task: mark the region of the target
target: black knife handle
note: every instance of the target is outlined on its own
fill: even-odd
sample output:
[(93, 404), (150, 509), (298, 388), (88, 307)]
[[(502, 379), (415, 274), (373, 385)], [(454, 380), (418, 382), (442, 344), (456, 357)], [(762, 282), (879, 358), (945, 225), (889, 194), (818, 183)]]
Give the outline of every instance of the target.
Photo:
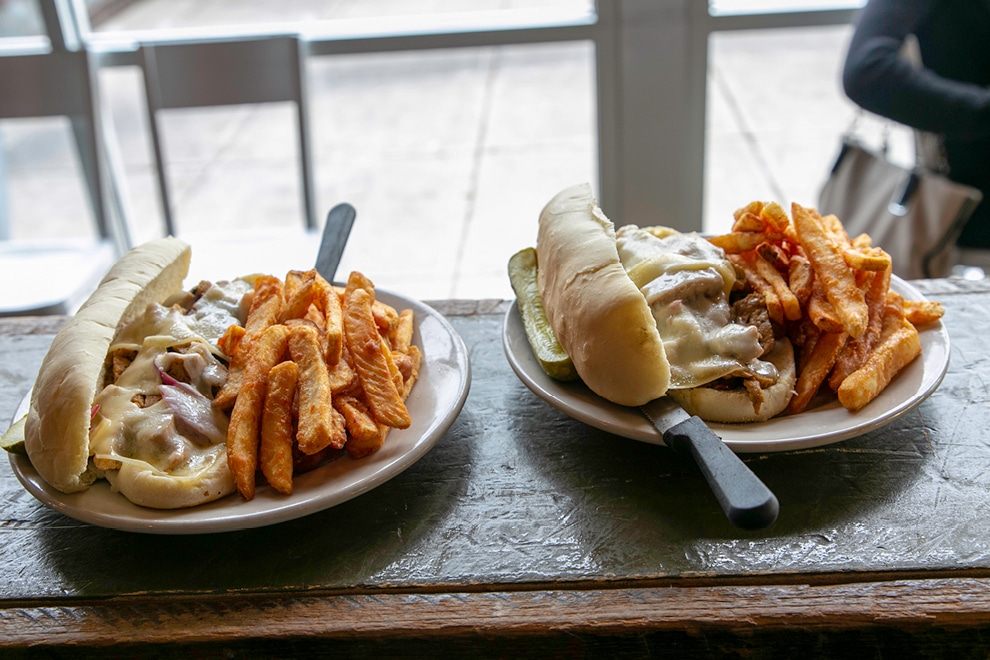
[(777, 498), (767, 487), (715, 433), (698, 416), (694, 416), (673, 426), (664, 435), (665, 443), (676, 451), (690, 453), (701, 470), (730, 522), (742, 529), (755, 530), (766, 528), (774, 523), (780, 510)]

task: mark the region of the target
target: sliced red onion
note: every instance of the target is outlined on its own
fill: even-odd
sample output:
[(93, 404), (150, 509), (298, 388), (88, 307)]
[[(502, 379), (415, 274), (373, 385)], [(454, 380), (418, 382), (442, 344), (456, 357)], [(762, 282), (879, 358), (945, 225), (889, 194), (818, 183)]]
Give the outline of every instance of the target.
[(227, 432), (208, 398), (186, 384), (179, 383), (174, 385), (170, 384), (164, 384), (159, 387), (163, 399), (174, 415), (191, 429), (207, 438), (215, 444), (225, 442)]

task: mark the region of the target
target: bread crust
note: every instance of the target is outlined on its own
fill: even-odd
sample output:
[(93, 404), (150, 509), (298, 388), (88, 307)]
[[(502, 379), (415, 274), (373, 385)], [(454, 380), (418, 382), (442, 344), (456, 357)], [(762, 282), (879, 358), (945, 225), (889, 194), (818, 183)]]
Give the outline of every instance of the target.
[(637, 406), (664, 395), (669, 385), (670, 375), (668, 363), (657, 327), (646, 300), (624, 271), (616, 247), (614, 226), (597, 205), (588, 184), (580, 184), (566, 189), (555, 195), (541, 212), (537, 239), (538, 285), (548, 319), (566, 353), (570, 356), (581, 379), (596, 394), (621, 405)]
[(89, 487), (101, 474), (89, 465), (89, 434), (92, 403), (102, 383), (107, 352), (118, 327), (142, 313), (150, 303), (159, 301), (180, 290), (189, 267), (191, 251), (186, 242), (173, 238), (164, 238), (138, 246), (122, 257), (110, 270), (90, 297), (56, 335), (39, 371), (32, 393), (25, 428), (25, 447), (33, 465), (46, 482), (64, 493), (78, 492)]

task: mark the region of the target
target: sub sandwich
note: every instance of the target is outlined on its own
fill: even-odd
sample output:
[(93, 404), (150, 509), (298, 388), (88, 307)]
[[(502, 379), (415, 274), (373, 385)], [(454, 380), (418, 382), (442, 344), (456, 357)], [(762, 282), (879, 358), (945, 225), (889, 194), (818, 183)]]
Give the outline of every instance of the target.
[(538, 289), (549, 324), (583, 382), (598, 395), (620, 405), (636, 406), (665, 395), (673, 397), (690, 413), (714, 422), (746, 422), (767, 420), (783, 411), (792, 396), (795, 377), (793, 350), (787, 338), (773, 330), (759, 295), (730, 300), (736, 289), (735, 268), (722, 251), (697, 234), (656, 227), (645, 229), (630, 224), (617, 230), (593, 198), (589, 184), (582, 184), (562, 190), (541, 211), (537, 241)]
[(235, 485), (226, 461), (227, 417), (211, 405), (214, 394), (226, 380), (226, 361), (216, 342), (228, 326), (244, 321), (244, 300), (252, 285), (243, 280), (201, 285), (191, 292), (181, 291), (190, 263), (190, 246), (175, 238), (165, 238), (140, 245), (120, 259), (77, 313), (59, 330), (42, 364), (32, 393), (24, 430), (25, 448), (34, 467), (49, 484), (66, 493), (82, 491), (102, 477), (135, 504), (157, 508), (178, 508), (198, 505), (233, 493)]

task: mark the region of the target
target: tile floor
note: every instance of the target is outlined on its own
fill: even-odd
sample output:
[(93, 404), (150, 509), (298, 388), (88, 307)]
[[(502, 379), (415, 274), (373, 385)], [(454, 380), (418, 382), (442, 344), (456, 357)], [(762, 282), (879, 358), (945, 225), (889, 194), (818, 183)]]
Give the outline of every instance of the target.
[[(538, 210), (560, 187), (597, 178), (593, 51), (586, 43), (312, 58), (309, 67), (318, 208), (324, 212), (340, 200), (356, 206), (359, 216), (341, 268), (363, 270), (382, 287), (423, 299), (513, 297), (505, 273), (506, 260), (516, 249), (533, 243)], [(839, 91), (838, 71), (849, 27), (718, 34), (711, 41), (704, 229), (723, 230), (734, 209), (756, 198), (813, 203), (853, 111)], [(198, 242), (208, 235), (271, 231), (278, 226), (302, 226), (291, 107), (275, 105), (170, 112), (165, 117), (165, 138), (180, 234)], [(0, 124), (12, 235), (19, 238), (84, 233), (91, 227), (66, 128), (53, 120), (22, 120)], [(136, 240), (159, 235), (161, 223), (139, 71), (114, 67), (101, 73), (122, 153)], [(253, 23), (277, 16), (284, 5), (313, 18), (410, 8), (407, 2), (272, 3), (190, 2), (142, 0), (98, 28), (104, 31), (215, 24), (232, 16)], [(264, 244), (264, 257), (302, 268), (311, 261), (315, 243), (279, 256), (280, 245)], [(415, 3), (422, 10), (451, 8), (456, 1)], [(263, 256), (243, 255), (234, 268), (245, 268)]]

